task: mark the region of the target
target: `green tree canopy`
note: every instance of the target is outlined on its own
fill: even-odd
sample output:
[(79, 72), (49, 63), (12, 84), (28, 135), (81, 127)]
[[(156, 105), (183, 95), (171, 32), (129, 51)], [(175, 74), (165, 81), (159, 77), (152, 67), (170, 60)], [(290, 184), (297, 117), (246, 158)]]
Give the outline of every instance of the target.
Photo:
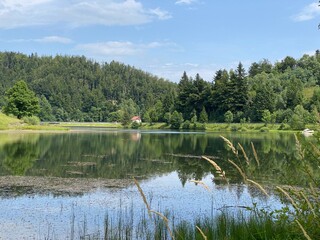
[(183, 114), (176, 111), (174, 111), (171, 117), (171, 121), (170, 119), (171, 124), (171, 128), (174, 129), (179, 129), (181, 124), (182, 124), (184, 120), (182, 115)]
[(4, 113), (8, 114), (12, 114), (16, 116), (20, 119), (26, 116), (30, 116), (38, 114), (40, 110), (39, 101), (34, 92), (28, 88), (27, 83), (22, 80), (17, 82), (16, 83), (16, 84), (6, 92), (7, 101), (7, 105), (4, 108)]
[(229, 124), (233, 122), (233, 114), (229, 109), (224, 115), (225, 122)]

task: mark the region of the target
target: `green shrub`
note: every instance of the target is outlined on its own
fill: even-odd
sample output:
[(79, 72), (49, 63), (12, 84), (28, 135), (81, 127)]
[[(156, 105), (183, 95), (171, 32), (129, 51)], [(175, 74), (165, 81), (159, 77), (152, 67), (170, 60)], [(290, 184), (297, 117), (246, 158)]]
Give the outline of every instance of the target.
[(267, 127), (262, 127), (261, 129), (260, 127), (260, 132), (269, 132), (269, 128)]
[(187, 121), (183, 122), (182, 127), (182, 129), (190, 129), (190, 121), (189, 120), (185, 120)]
[(31, 125), (39, 125), (40, 123), (40, 119), (36, 116), (32, 116), (30, 117), (23, 117), (23, 119), (21, 119), (25, 122), (24, 123)]
[(206, 125), (203, 123), (197, 123), (194, 125), (194, 129), (199, 130), (206, 130)]
[(138, 122), (134, 121), (133, 123), (132, 121), (131, 128), (133, 129), (137, 129), (141, 126)]
[(172, 115), (170, 121), (172, 130), (173, 129), (179, 129), (181, 124), (182, 124), (184, 120), (182, 116), (182, 113), (175, 111), (174, 111)]
[(239, 130), (238, 126), (234, 125), (232, 126), (231, 127), (231, 131), (234, 132), (238, 131)]
[(245, 127), (241, 127), (240, 130), (240, 131), (245, 132), (249, 130)]
[(279, 126), (279, 130), (289, 130), (290, 128), (290, 126), (289, 125), (285, 123), (281, 123), (280, 128)]

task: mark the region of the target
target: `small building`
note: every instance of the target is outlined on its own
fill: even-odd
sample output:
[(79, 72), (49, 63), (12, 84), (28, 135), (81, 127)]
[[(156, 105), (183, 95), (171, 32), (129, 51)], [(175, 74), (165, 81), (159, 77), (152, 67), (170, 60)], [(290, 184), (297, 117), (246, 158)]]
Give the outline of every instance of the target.
[(141, 116), (133, 116), (131, 119), (132, 122), (135, 122), (140, 124), (142, 121), (140, 117)]

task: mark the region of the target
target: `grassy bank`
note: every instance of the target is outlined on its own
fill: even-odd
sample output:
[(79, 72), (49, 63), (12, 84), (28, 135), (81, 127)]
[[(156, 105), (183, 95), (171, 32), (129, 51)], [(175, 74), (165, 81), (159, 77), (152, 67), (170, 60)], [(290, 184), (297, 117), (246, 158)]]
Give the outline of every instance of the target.
[[(7, 116), (0, 112), (0, 130), (43, 130), (56, 131), (67, 130), (71, 127), (92, 127), (103, 128), (126, 129), (131, 129), (131, 125), (126, 127), (124, 127), (121, 123), (117, 122), (67, 122), (47, 123), (43, 123), (35, 125), (26, 124), (23, 121), (16, 118)], [(218, 132), (296, 132), (299, 130), (292, 130), (288, 125), (284, 124), (270, 124), (266, 125), (263, 123), (233, 123), (229, 124), (225, 123), (198, 123), (195, 125), (190, 123), (190, 127), (186, 129), (180, 129), (183, 130), (197, 131)], [(138, 128), (144, 130), (155, 129), (165, 129), (169, 130), (171, 125), (161, 122), (156, 123), (142, 123)], [(319, 124), (315, 124), (311, 125), (307, 125), (306, 127), (317, 131), (319, 128)]]
[(288, 126), (284, 127), (280, 124), (276, 124), (270, 125), (271, 124), (266, 125), (263, 123), (244, 123), (246, 124), (234, 123), (230, 124), (224, 123), (207, 123), (206, 125), (205, 123), (206, 129), (206, 131), (215, 132), (284, 132), (282, 131), (289, 132), (297, 132), (297, 130), (293, 130), (288, 127)]
[(68, 127), (66, 128), (73, 127), (95, 127), (100, 128), (98, 127), (105, 128), (122, 128), (124, 127), (120, 124), (122, 123), (112, 122), (62, 122), (56, 124), (62, 127)]
[(55, 125), (48, 124), (44, 123), (44, 124), (31, 125), (24, 122), (24, 121), (11, 116), (8, 116), (0, 112), (0, 130), (30, 130), (49, 131), (55, 131), (68, 130), (68, 128), (59, 124)]
[(18, 127), (21, 126), (22, 122), (22, 121), (16, 118), (12, 117), (10, 117), (0, 112), (0, 130), (4, 130), (13, 129)]
[[(215, 132), (298, 132), (301, 130), (296, 130), (290, 129), (289, 125), (279, 124), (270, 124), (266, 125), (263, 123), (243, 123), (245, 124), (237, 123), (233, 123), (229, 124), (225, 123), (207, 123), (203, 124), (201, 123), (197, 123), (195, 128), (193, 125), (186, 129), (180, 128), (180, 130), (200, 131)], [(155, 123), (151, 124), (147, 123), (143, 123), (138, 129), (170, 129), (169, 125), (165, 123)], [(318, 124), (308, 125), (305, 127), (316, 131), (320, 128)]]

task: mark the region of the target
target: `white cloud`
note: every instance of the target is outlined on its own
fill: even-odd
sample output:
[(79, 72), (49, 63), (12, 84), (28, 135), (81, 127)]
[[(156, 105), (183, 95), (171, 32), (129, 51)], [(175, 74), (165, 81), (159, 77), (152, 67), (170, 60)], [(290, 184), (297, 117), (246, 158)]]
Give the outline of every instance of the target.
[(31, 0), (27, 1), (21, 0), (1, 0), (0, 3), (3, 8), (12, 9), (19, 9), (28, 7), (38, 5), (43, 3), (47, 3), (53, 0)]
[(134, 0), (97, 0), (95, 1), (79, 0), (68, 1), (62, 0), (0, 0), (0, 28), (14, 28), (28, 26), (60, 24), (64, 24), (76, 27), (96, 24), (109, 26), (114, 25), (138, 25), (147, 23), (156, 20), (154, 19), (163, 20), (171, 17), (169, 13), (159, 8), (153, 9), (146, 9), (141, 2)]
[(33, 40), (37, 42), (48, 43), (54, 43), (69, 44), (73, 42), (71, 39), (63, 37), (55, 36), (49, 36), (45, 37), (38, 39)]
[(141, 44), (128, 41), (109, 41), (107, 42), (90, 43), (84, 44), (80, 44), (75, 47), (75, 50), (84, 52), (92, 56), (101, 57), (101, 56), (110, 57), (132, 56), (140, 54), (146, 52), (147, 50), (159, 48), (167, 48), (171, 50), (179, 47), (175, 44), (170, 42), (157, 42), (143, 43)]
[(179, 0), (175, 2), (175, 4), (180, 5), (190, 5), (198, 1), (196, 0)]
[(303, 8), (297, 15), (293, 16), (293, 20), (300, 22), (303, 21), (307, 21), (313, 19), (317, 16), (320, 15), (320, 7), (319, 7), (317, 2), (314, 2)]
[(17, 39), (6, 41), (7, 42), (16, 43), (31, 42), (48, 43), (56, 43), (65, 44), (69, 44), (73, 42), (71, 39), (63, 37), (57, 36), (46, 36), (46, 37), (34, 39)]
[(169, 12), (161, 10), (160, 8), (158, 8), (150, 10), (151, 13), (157, 16), (160, 20), (164, 20), (172, 18), (172, 17), (169, 13)]
[(85, 44), (81, 44), (77, 46), (76, 47), (77, 50), (82, 50), (92, 55), (103, 56), (125, 56), (134, 55), (139, 52), (139, 49), (131, 42), (123, 42), (112, 41), (108, 42), (93, 43)]
[(179, 82), (185, 70), (188, 76), (194, 78), (198, 72), (202, 78), (207, 81), (212, 81), (214, 75), (218, 68), (216, 64), (211, 64), (185, 63), (176, 63), (169, 62), (165, 63), (157, 63), (150, 65), (146, 66), (147, 70), (155, 75), (168, 79), (174, 82)]

